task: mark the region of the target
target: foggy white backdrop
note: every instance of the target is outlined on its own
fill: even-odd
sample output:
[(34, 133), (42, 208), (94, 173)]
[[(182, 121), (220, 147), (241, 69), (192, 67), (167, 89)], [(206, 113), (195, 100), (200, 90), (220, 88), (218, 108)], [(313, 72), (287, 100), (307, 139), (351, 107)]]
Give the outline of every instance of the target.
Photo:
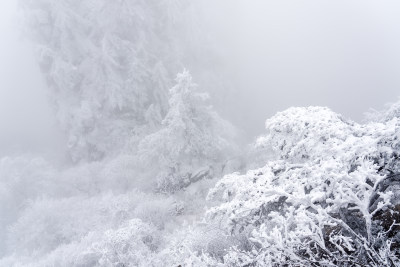
[(51, 110), (47, 101), (45, 87), (40, 71), (36, 63), (33, 46), (23, 35), (21, 21), (17, 11), (17, 0), (4, 0), (0, 2), (0, 155), (8, 154), (12, 150), (18, 149), (20, 147), (29, 145), (30, 149), (33, 149), (32, 145), (38, 147), (47, 143), (49, 135), (51, 135)]
[[(221, 107), (224, 116), (231, 120), (250, 137), (262, 132), (265, 119), (277, 112), (291, 106), (303, 106), (314, 105), (327, 106), (351, 119), (359, 121), (370, 107), (379, 109), (386, 103), (397, 99), (400, 86), (400, 15), (400, 1), (322, 1), (318, 0), (298, 1), (265, 1), (261, 0), (241, 1), (224, 0), (212, 1), (202, 1), (208, 24), (203, 26), (209, 33), (209, 39), (214, 44), (220, 56), (220, 69), (231, 82), (233, 89), (228, 91)], [(8, 140), (16, 137), (16, 132), (26, 138), (34, 136), (43, 136), (48, 125), (48, 108), (45, 102), (44, 84), (34, 60), (33, 50), (20, 32), (20, 22), (16, 14), (16, 0), (2, 0), (0, 6), (0, 121), (2, 140)], [(37, 127), (39, 122), (43, 122), (43, 126)]]
[(292, 106), (305, 106), (312, 105), (327, 106), (353, 120), (361, 121), (365, 111), (372, 107), (380, 109), (387, 102), (396, 101), (400, 91), (400, 9), (400, 1), (322, 1), (318, 0), (296, 1), (266, 1), (262, 0), (240, 1), (226, 1), (208, 1), (207, 6), (213, 6), (210, 22), (211, 32), (218, 33), (213, 36), (224, 55), (223, 59), (226, 66), (230, 68), (231, 75), (239, 89), (238, 94), (230, 96), (231, 109), (229, 111), (231, 118), (254, 134), (262, 132), (264, 120), (277, 112)]

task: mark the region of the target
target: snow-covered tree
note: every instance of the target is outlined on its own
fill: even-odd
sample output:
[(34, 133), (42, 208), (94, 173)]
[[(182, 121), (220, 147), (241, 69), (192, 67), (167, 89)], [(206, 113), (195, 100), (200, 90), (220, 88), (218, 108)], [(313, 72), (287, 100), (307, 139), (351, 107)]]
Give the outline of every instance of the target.
[(51, 99), (55, 106), (59, 123), (67, 133), (69, 151), (73, 161), (85, 160), (97, 160), (123, 147), (131, 136), (133, 131), (140, 136), (153, 129), (151, 125), (158, 125), (168, 109), (167, 95), (173, 77), (181, 67), (181, 63), (185, 49), (185, 35), (186, 23), (184, 14), (189, 3), (177, 0), (160, 1), (152, 0), (120, 0), (116, 1), (68, 0), (55, 1), (49, 0), (21, 0), (29, 26), (29, 32), (38, 45), (38, 58), (49, 87)]
[[(140, 162), (153, 166), (158, 166), (160, 181), (160, 186), (166, 190), (174, 190), (178, 189), (206, 176), (212, 176), (212, 168), (222, 168), (222, 165), (227, 158), (228, 154), (232, 148), (232, 143), (233, 129), (229, 123), (220, 118), (216, 112), (206, 102), (208, 95), (199, 91), (197, 85), (193, 83), (191, 75), (186, 70), (176, 76), (176, 84), (170, 91), (169, 104), (170, 108), (162, 123), (162, 128), (156, 132), (148, 136), (141, 141), (139, 145), (139, 150)], [(173, 187), (169, 189), (166, 187)]]
[(391, 120), (394, 118), (400, 118), (400, 100), (397, 100), (399, 101), (393, 103), (387, 104), (383, 110), (379, 111), (378, 110), (372, 109), (368, 112), (366, 112), (366, 119), (370, 121), (386, 122)]
[(267, 163), (265, 167), (250, 171), (245, 175), (234, 174), (225, 176), (210, 193), (209, 197), (223, 202), (208, 211), (209, 222), (215, 223), (240, 240), (224, 257), (224, 263), (230, 266), (280, 266), (294, 264), (300, 266), (389, 266), (399, 263), (397, 258), (400, 241), (397, 229), (398, 220), (395, 214), (398, 206), (398, 192), (392, 192), (393, 188), (381, 186), (387, 179), (393, 165), (387, 165), (397, 147), (400, 130), (400, 122), (396, 119), (383, 123), (371, 123), (362, 125), (346, 120), (326, 108), (311, 107), (307, 108), (291, 108), (273, 117), (266, 122), (268, 134), (258, 139), (258, 144), (269, 148), (275, 152), (278, 159)]

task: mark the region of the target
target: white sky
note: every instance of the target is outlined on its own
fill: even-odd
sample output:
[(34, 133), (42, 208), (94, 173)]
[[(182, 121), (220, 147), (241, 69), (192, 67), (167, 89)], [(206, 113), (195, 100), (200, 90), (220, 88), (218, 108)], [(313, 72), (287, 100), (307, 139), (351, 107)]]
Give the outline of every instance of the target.
[(232, 79), (241, 89), (226, 100), (233, 107), (227, 112), (250, 136), (263, 132), (264, 121), (277, 112), (292, 106), (304, 106), (313, 105), (326, 106), (356, 121), (362, 121), (363, 113), (371, 107), (381, 109), (385, 103), (396, 101), (400, 93), (400, 1), (396, 0), (377, 1), (373, 0), (307, 0), (303, 1), (291, 0), (204, 0), (210, 15), (210, 29), (216, 33), (213, 37), (223, 51), (225, 63), (230, 69)]

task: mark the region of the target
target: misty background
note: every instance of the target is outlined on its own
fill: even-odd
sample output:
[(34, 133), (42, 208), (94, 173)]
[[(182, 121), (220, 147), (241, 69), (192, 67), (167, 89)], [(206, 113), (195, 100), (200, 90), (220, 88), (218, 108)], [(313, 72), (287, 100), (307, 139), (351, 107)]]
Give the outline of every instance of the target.
[[(209, 42), (216, 51), (216, 68), (228, 82), (226, 91), (222, 94), (210, 91), (217, 110), (240, 129), (249, 141), (264, 131), (264, 121), (277, 112), (292, 106), (307, 106), (311, 105), (326, 106), (343, 115), (356, 121), (362, 121), (363, 113), (370, 108), (381, 109), (385, 103), (397, 100), (400, 84), (400, 37), (399, 18), (400, 3), (396, 1), (320, 1), (316, 0), (302, 1), (264, 1), (260, 0), (244, 1), (219, 0), (220, 1), (202, 1), (202, 12), (206, 18), (201, 25), (208, 34)], [(21, 30), (22, 21), (18, 15), (16, 0), (0, 1), (0, 136), (2, 152), (24, 142), (44, 145), (49, 136), (54, 134), (51, 129), (52, 121), (50, 107), (46, 100), (46, 87), (35, 60), (33, 48)]]
[(28, 39), (24, 38), (21, 17), (19, 14), (17, 1), (11, 0), (0, 1), (0, 128), (0, 155), (6, 155), (27, 147), (31, 149), (38, 149), (44, 145), (49, 145), (49, 137), (54, 134), (52, 127), (52, 111), (49, 105), (46, 93), (46, 86), (36, 61), (34, 53), (34, 47)]

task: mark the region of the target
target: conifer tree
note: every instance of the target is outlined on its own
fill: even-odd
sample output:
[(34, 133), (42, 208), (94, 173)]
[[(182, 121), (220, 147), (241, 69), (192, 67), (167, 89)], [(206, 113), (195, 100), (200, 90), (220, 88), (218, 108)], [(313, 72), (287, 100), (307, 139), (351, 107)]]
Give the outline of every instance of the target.
[(170, 91), (169, 105), (170, 109), (162, 122), (162, 128), (158, 131), (146, 137), (139, 145), (139, 154), (143, 162), (147, 162), (153, 165), (161, 166), (161, 180), (163, 185), (165, 179), (170, 180), (168, 183), (174, 184), (178, 187), (182, 187), (185, 184), (190, 183), (196, 169), (206, 169), (210, 171), (223, 163), (231, 146), (230, 139), (233, 132), (230, 124), (222, 119), (206, 102), (208, 95), (199, 91), (197, 85), (193, 83), (192, 77), (186, 70), (176, 76), (176, 84)]
[(69, 154), (73, 161), (86, 160), (98, 160), (121, 149), (131, 137), (133, 130), (137, 134), (142, 135), (154, 129), (153, 127), (159, 125), (168, 108), (168, 89), (172, 83), (172, 78), (181, 66), (181, 61), (184, 48), (184, 29), (186, 25), (183, 18), (187, 4), (183, 1), (127, 0), (108, 1), (104, 0), (95, 1), (89, 0), (54, 1), (50, 0), (22, 0), (29, 27), (29, 32), (37, 44), (40, 65), (45, 76), (61, 128), (67, 132)]

